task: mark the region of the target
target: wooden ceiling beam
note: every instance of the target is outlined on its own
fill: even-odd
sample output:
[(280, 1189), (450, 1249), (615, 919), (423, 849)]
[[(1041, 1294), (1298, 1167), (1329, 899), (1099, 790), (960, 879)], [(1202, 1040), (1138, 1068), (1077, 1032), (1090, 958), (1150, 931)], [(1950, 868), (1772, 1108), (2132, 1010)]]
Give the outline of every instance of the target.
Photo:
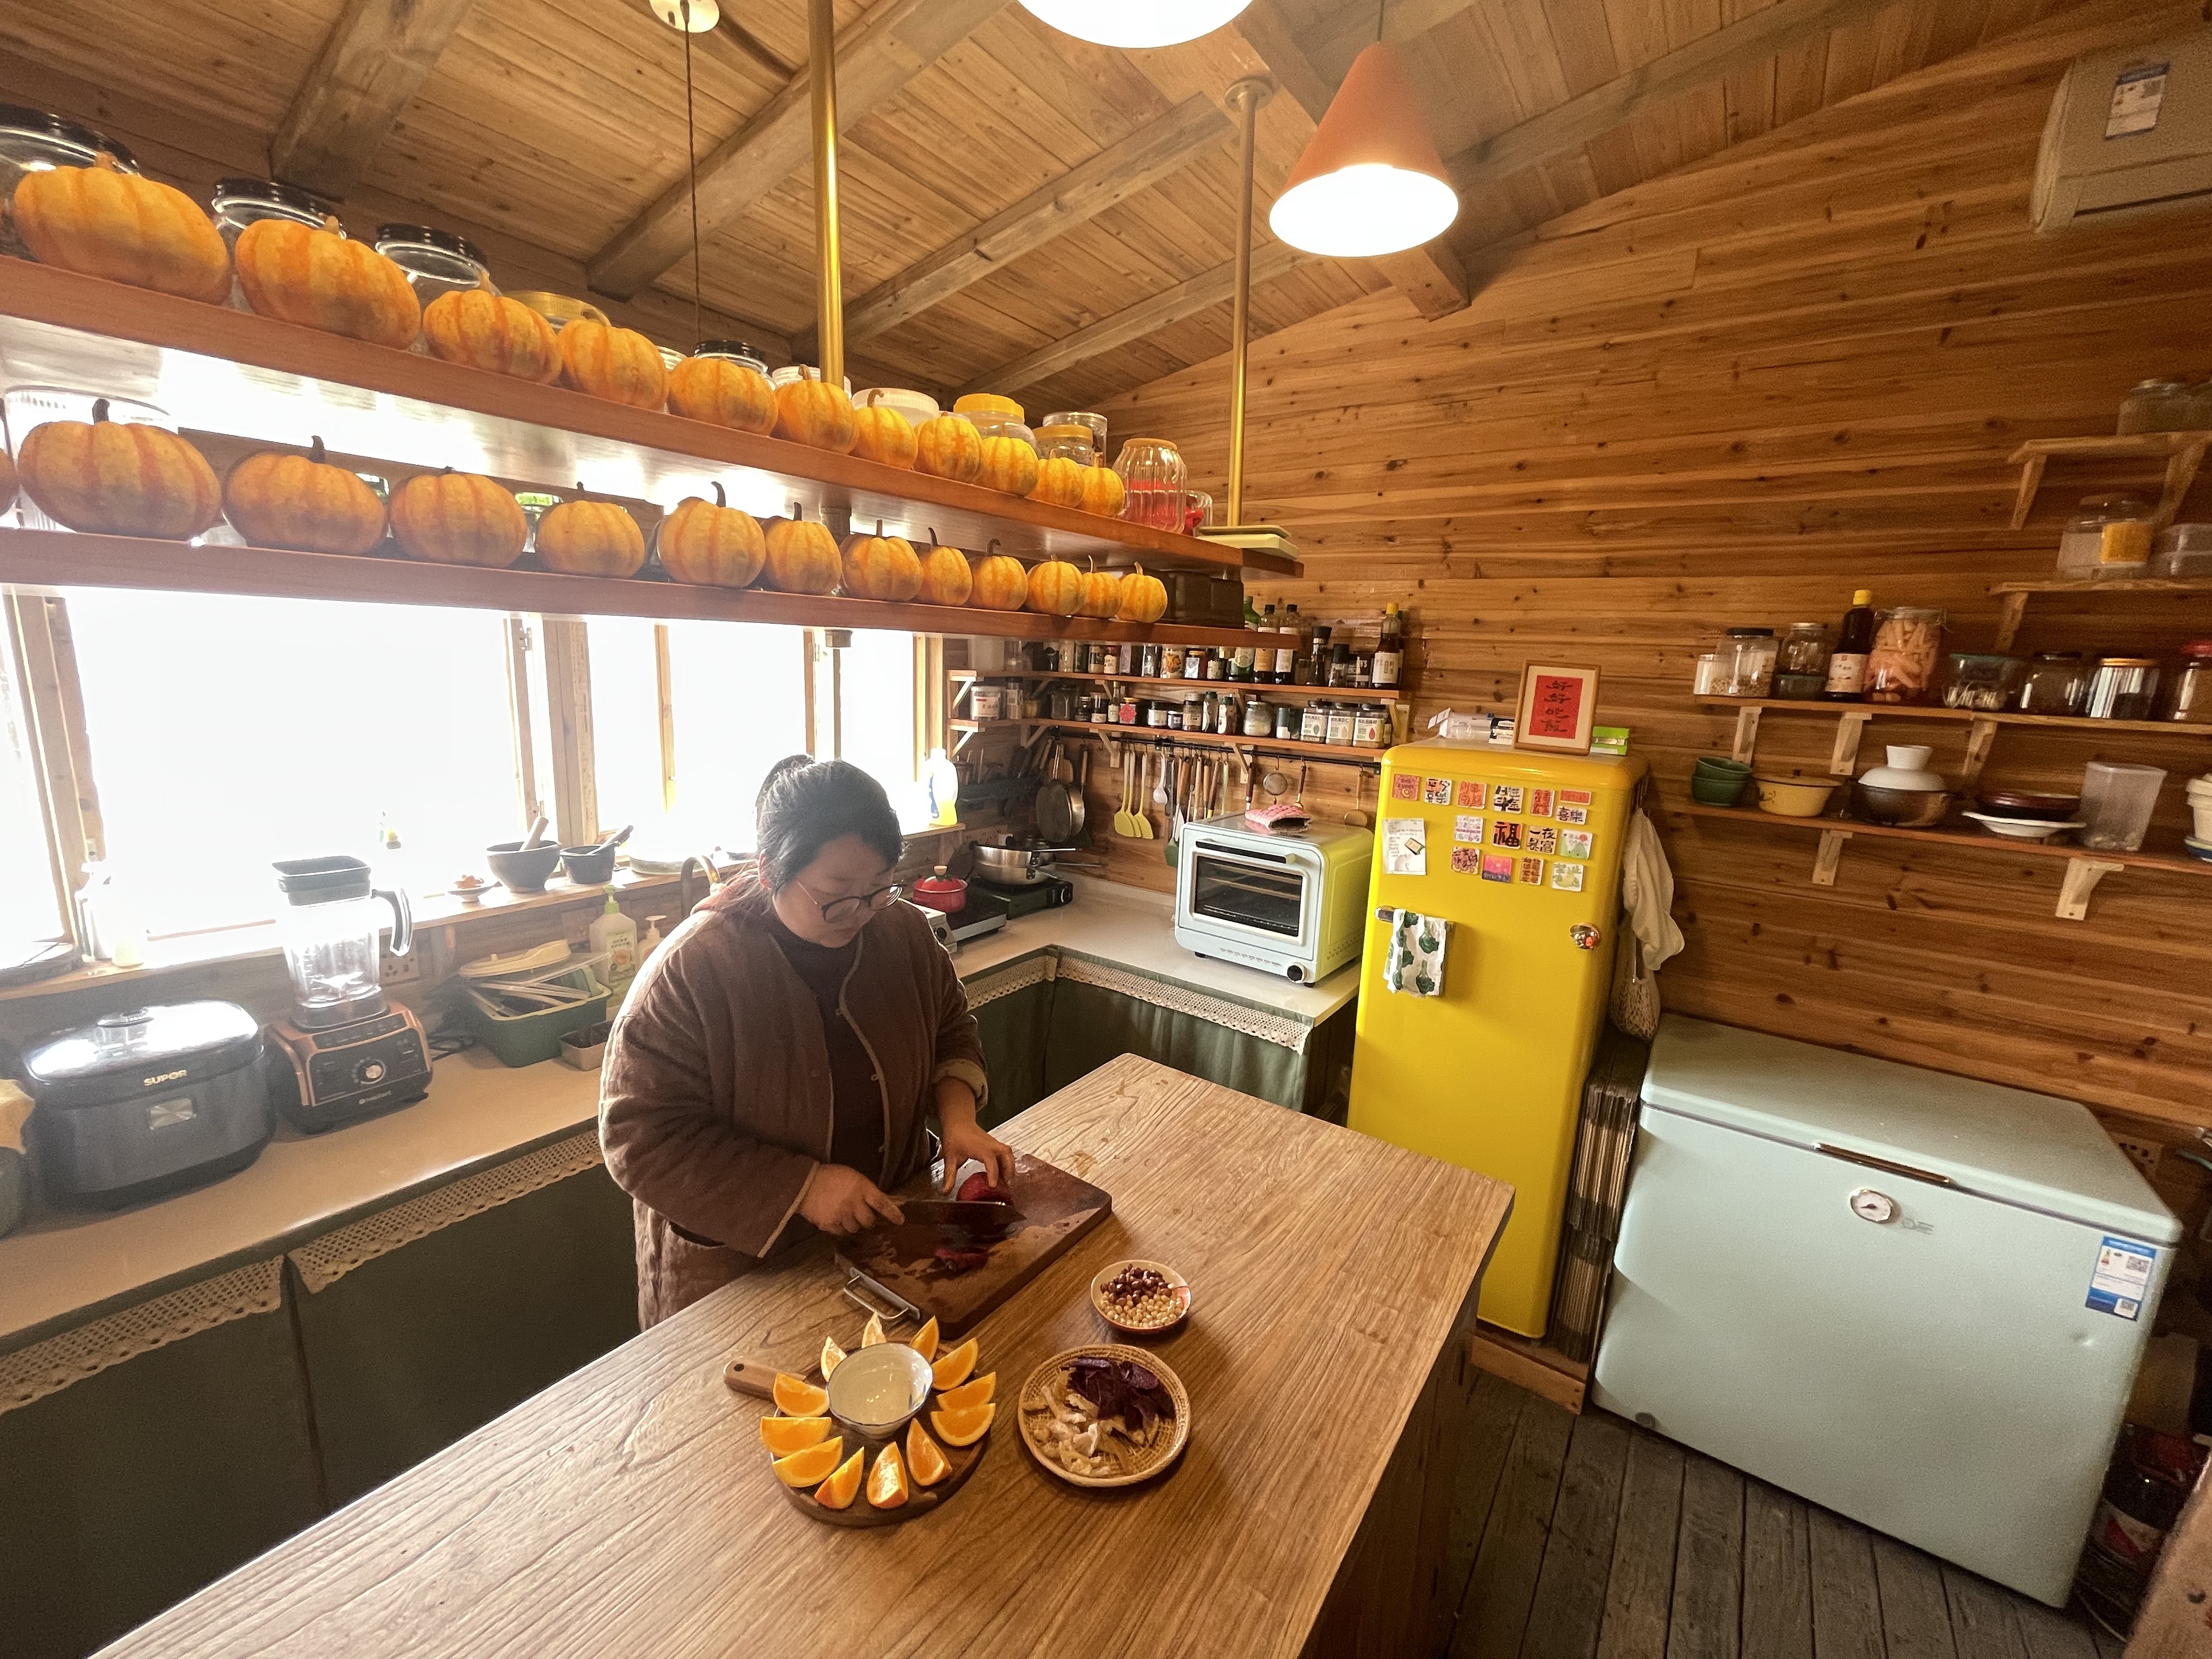
[[(1377, 7), (1369, 0), (1352, 0), (1297, 35), (1301, 51), (1332, 86), (1340, 82), (1359, 52), (1376, 40)], [(1389, 7), (1383, 20), (1382, 39), (1395, 43), (1423, 34), (1469, 8), (1474, 0), (1399, 0)]]
[[(1176, 107), (848, 304), (843, 325), (848, 343), (882, 333), (1004, 268), (1008, 263), (1044, 245), (1178, 170), (1201, 152), (1216, 147), (1234, 133), (1233, 125), (1207, 94), (1195, 93)], [(812, 331), (793, 341), (803, 361), (811, 361)]]
[(269, 146), (269, 164), (274, 178), (341, 199), (357, 180), (365, 161), (386, 138), (403, 108), (412, 100), (453, 34), (471, 10), (474, 0), (349, 0), (328, 33)]
[[(1279, 83), (1317, 126), (1333, 98), (1340, 77), (1327, 76), (1305, 52), (1276, 9), (1275, 0), (1255, 0), (1233, 25)], [(1465, 273), (1451, 248), (1441, 240), (1371, 262), (1427, 319), (1440, 317), (1464, 308), (1472, 297)]]
[[(959, 396), (975, 392), (1014, 392), (1034, 386), (1066, 368), (1103, 354), (1233, 298), (1236, 265), (1231, 260), (1103, 319), (1054, 343), (980, 374), (960, 389)], [(1251, 279), (1255, 289), (1318, 258), (1276, 241), (1254, 250)]]
[[(836, 45), (836, 88), (840, 122), (848, 129), (890, 99), (944, 53), (1003, 8), (1008, 0), (881, 0), (839, 33)], [(809, 76), (803, 69), (747, 123), (698, 162), (698, 216), (702, 233), (738, 217), (806, 165), (811, 153)], [(633, 222), (592, 257), (587, 265), (590, 286), (598, 292), (628, 299), (674, 266), (690, 246), (691, 222), (687, 179), (679, 178)]]
[(1577, 149), (1670, 100), (1767, 62), (1789, 47), (1820, 34), (1863, 21), (1904, 0), (1781, 0), (1776, 3), (1467, 149), (1446, 161), (1462, 198), (1492, 187), (1511, 174)]

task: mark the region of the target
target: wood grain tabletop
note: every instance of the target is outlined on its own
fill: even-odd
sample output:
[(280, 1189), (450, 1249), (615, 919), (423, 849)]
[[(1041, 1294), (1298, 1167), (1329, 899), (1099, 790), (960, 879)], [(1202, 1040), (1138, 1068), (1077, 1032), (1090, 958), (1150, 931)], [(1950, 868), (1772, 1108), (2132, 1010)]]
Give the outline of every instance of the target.
[(1299, 1653), (1407, 1419), (1510, 1209), (1510, 1187), (1135, 1058), (1124, 1055), (1018, 1116), (1001, 1133), (1111, 1192), (1115, 1214), (975, 1329), (1006, 1402), (1030, 1369), (1059, 1349), (1108, 1336), (1085, 1297), (1091, 1275), (1124, 1255), (1164, 1260), (1187, 1273), (1197, 1292), (1193, 1317), (1158, 1348), (1190, 1390), (1194, 1432), (1185, 1457), (1158, 1481), (1116, 1493), (1082, 1492), (1048, 1476), (1002, 1422), (975, 1478), (943, 1511), (905, 1526), (855, 1533), (812, 1524), (775, 1490), (755, 1430), (764, 1403), (724, 1388), (721, 1367), (738, 1351), (803, 1364), (830, 1333), (849, 1340), (858, 1325), (821, 1240), (715, 1293), (127, 1636), (105, 1652), (139, 1659), (258, 1655), (541, 1659), (762, 1656), (1285, 1656)]

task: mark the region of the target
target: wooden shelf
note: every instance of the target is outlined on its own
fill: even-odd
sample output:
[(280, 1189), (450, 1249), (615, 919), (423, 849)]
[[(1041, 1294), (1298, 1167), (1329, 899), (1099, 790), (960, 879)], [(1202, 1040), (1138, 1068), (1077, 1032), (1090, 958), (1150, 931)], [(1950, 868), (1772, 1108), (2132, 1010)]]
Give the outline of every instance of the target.
[(1236, 643), (1244, 630), (1164, 623), (1144, 626), (1012, 612), (694, 586), (662, 580), (579, 577), (529, 569), (491, 569), (380, 557), (310, 554), (248, 546), (211, 544), (0, 527), (0, 584), (25, 588), (112, 587), (527, 611), (564, 616), (628, 616), (664, 620), (692, 619), (1034, 639), (1079, 638), (1208, 646)]
[(1253, 692), (1272, 699), (1303, 703), (1318, 700), (1340, 700), (1376, 702), (1396, 708), (1411, 706), (1400, 687), (1383, 692), (1359, 689), (1272, 684), (1257, 682), (1194, 680), (1107, 673), (1030, 670), (989, 671), (986, 678), (1042, 681), (1059, 679), (1180, 689), (1187, 690)]
[(2150, 578), (2103, 580), (2054, 580), (2002, 583), (1991, 586), (1987, 591), (2001, 601), (1995, 651), (2008, 652), (2018, 635), (2029, 600), (2034, 595), (2128, 596), (2184, 599), (2198, 596), (2212, 596), (2212, 581)]
[(1295, 756), (1346, 765), (1379, 766), (1385, 750), (1281, 738), (1207, 733), (1156, 727), (1039, 718), (951, 722), (955, 730), (975, 732), (1014, 728), (1030, 734), (1041, 729), (1079, 732), (1108, 740), (1118, 739), (1140, 743), (1167, 742)]
[(2195, 478), (2209, 443), (2212, 445), (2212, 432), (2195, 431), (2033, 440), (2021, 445), (2008, 459), (2023, 469), (2010, 528), (2023, 529), (2031, 514), (2048, 465), (2051, 460), (2163, 460), (2162, 490), (2154, 522), (2161, 529), (2172, 522)]
[(1832, 716), (1861, 714), (1877, 719), (1928, 720), (1948, 721), (1988, 721), (1995, 724), (2070, 730), (2086, 735), (2119, 732), (2212, 737), (2212, 724), (2166, 720), (2126, 720), (2005, 712), (1988, 712), (1929, 706), (1830, 702), (1803, 699), (1705, 697), (1696, 698), (1699, 707), (1749, 708)]
[(2065, 860), (2066, 871), (2056, 915), (2062, 919), (2086, 920), (2090, 893), (2105, 875), (2131, 868), (2195, 876), (2212, 876), (2212, 865), (2181, 853), (2105, 851), (2071, 845), (2015, 840), (1960, 827), (1900, 828), (1832, 817), (1793, 817), (1744, 807), (1719, 807), (1691, 801), (1671, 803), (1675, 811), (1697, 817), (1732, 821), (1748, 825), (1817, 833), (1822, 839), (1813, 876), (1815, 884), (1832, 886), (1843, 843), (1856, 836), (1940, 845), (1978, 853)]
[(1151, 570), (1296, 576), (1299, 562), (1004, 495), (981, 488), (626, 405), (229, 309), (11, 258), (0, 267), (0, 356), (11, 383), (65, 386), (154, 404), (178, 423), (278, 444), (322, 435), (331, 449), (433, 467), (449, 465), (567, 488), (580, 479), (607, 493), (647, 495), (665, 505), (722, 481), (733, 504), (765, 515), (801, 507), (908, 535), (981, 552), (995, 538), (1004, 551), (1030, 558), (1055, 556), (1117, 567), (1140, 561)]

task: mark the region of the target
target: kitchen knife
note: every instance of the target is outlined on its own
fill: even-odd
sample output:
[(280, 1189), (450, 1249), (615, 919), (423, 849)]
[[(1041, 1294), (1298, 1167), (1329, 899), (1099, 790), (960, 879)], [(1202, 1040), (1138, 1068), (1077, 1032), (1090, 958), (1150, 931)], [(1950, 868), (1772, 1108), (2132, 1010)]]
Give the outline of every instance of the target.
[(972, 1231), (1006, 1230), (1022, 1218), (1020, 1213), (1012, 1205), (1002, 1202), (908, 1199), (896, 1200), (907, 1222), (962, 1227)]

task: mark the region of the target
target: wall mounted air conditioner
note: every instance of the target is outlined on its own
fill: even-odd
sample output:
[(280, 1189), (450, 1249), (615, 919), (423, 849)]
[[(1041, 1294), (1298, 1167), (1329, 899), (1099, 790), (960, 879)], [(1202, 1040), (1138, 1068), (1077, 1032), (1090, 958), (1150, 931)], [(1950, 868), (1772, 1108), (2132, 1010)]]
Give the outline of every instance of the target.
[(2100, 52), (2077, 58), (2059, 86), (2044, 131), (2032, 199), (2032, 223), (2041, 234), (2192, 204), (2212, 205), (2212, 28), (2142, 47)]

